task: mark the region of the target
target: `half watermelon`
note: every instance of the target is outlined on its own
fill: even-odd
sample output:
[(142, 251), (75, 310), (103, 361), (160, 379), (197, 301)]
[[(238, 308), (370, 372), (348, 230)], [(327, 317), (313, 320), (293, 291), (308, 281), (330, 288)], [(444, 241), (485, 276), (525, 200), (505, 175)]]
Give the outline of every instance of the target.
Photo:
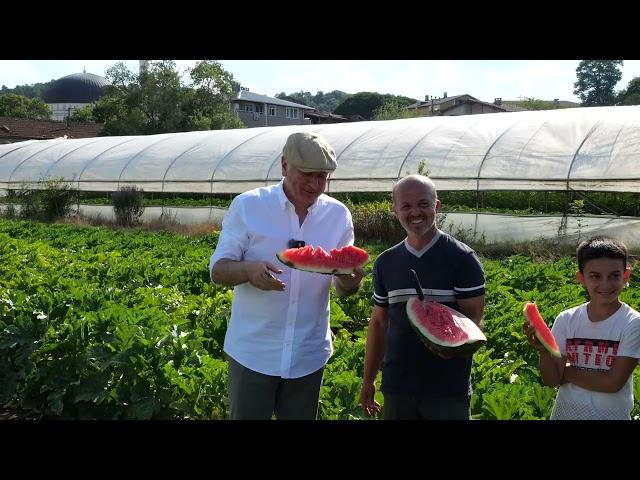
[(365, 266), (369, 259), (369, 254), (364, 250), (354, 246), (346, 246), (339, 249), (332, 248), (328, 253), (321, 247), (314, 248), (309, 245), (299, 248), (292, 248), (281, 251), (276, 254), (277, 258), (287, 266), (300, 270), (324, 274), (348, 274), (353, 273), (356, 268)]
[(534, 303), (530, 302), (525, 304), (524, 309), (524, 314), (530, 325), (534, 328), (536, 337), (551, 355), (559, 358), (561, 355), (558, 345), (552, 333), (539, 312), (536, 304)]
[(434, 345), (448, 353), (456, 355), (468, 355), (473, 353), (486, 342), (486, 338), (476, 323), (461, 313), (442, 304), (432, 301), (423, 301), (415, 297), (408, 300), (406, 308), (410, 323), (418, 333), (423, 342)]

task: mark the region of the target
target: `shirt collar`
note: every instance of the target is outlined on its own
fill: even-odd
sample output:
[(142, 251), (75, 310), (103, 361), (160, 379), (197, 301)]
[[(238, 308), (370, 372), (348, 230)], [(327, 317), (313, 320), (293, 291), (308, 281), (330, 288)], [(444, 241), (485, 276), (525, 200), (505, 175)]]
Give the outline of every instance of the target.
[(417, 250), (410, 245), (407, 238), (404, 239), (405, 248), (411, 253), (415, 256), (419, 258), (437, 242), (444, 233), (439, 229), (437, 229), (434, 237), (430, 240), (428, 244), (424, 246), (421, 250)]
[[(286, 210), (287, 205), (291, 205), (292, 209), (294, 207), (290, 200), (287, 197), (284, 191), (284, 177), (276, 186), (277, 195), (279, 204), (282, 210)], [(307, 209), (308, 213), (312, 213), (315, 209), (319, 202), (320, 198), (322, 194), (311, 204), (311, 206)]]
[(282, 210), (286, 210), (286, 205), (291, 203), (286, 196), (284, 192), (284, 188), (283, 186), (284, 182), (284, 178), (276, 185), (276, 189), (278, 200), (278, 202)]

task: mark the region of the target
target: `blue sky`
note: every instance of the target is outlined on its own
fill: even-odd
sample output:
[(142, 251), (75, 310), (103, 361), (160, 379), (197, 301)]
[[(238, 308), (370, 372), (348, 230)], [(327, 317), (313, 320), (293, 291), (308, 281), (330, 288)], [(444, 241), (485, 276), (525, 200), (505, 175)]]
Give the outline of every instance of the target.
[[(579, 101), (573, 94), (573, 84), (576, 80), (575, 70), (580, 60), (357, 60), (221, 60), (223, 67), (252, 92), (272, 96), (283, 91), (289, 93), (302, 90), (310, 92), (340, 90), (350, 93), (361, 91), (373, 91), (424, 99), (425, 95), (443, 96), (446, 91), (449, 96), (466, 93), (485, 101), (493, 101), (496, 96), (508, 101), (528, 97), (547, 100), (555, 99)], [(0, 84), (9, 87), (47, 81), (84, 70), (104, 77), (106, 69), (119, 60), (0, 60)], [(615, 90), (625, 89), (629, 81), (640, 74), (640, 60), (626, 60), (622, 69), (623, 76)], [(195, 61), (176, 60), (178, 67), (183, 70), (193, 65)], [(139, 60), (124, 60), (136, 72)]]

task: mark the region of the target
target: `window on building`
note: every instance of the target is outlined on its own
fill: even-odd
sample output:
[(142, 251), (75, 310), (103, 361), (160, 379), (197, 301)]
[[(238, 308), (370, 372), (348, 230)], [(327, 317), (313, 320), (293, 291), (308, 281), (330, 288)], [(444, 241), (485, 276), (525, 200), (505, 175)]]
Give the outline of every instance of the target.
[(272, 105), (268, 106), (268, 115), (271, 116), (275, 116), (276, 114), (276, 107)]
[(255, 105), (255, 112), (257, 113), (264, 114), (264, 105), (260, 104), (259, 105)]
[(248, 112), (254, 112), (254, 105), (252, 104), (246, 104), (245, 107), (245, 111)]
[(287, 107), (286, 112), (286, 118), (297, 119), (298, 117), (298, 110), (297, 108)]

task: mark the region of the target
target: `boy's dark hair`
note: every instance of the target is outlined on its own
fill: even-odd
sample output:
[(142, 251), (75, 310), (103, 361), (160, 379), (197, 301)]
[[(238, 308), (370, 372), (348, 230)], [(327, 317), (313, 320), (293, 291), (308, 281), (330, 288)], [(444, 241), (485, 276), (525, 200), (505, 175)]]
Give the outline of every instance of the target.
[(605, 258), (620, 259), (623, 261), (625, 270), (627, 265), (627, 248), (622, 242), (613, 238), (604, 236), (595, 236), (581, 243), (577, 248), (577, 258), (579, 271), (582, 272), (587, 261), (599, 258)]

